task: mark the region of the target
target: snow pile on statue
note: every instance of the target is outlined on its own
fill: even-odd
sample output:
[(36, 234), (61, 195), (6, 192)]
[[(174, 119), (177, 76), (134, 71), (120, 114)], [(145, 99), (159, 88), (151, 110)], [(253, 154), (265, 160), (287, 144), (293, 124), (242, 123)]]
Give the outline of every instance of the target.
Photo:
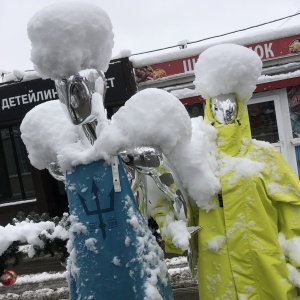
[(237, 94), (238, 98), (244, 101), (248, 101), (251, 97), (256, 87), (257, 80), (261, 74), (262, 67), (262, 63), (260, 59), (254, 51), (250, 51), (246, 48), (231, 44), (223, 44), (209, 48), (209, 51), (204, 51), (199, 57), (199, 59), (195, 67), (195, 90), (205, 98), (218, 96), (224, 94), (233, 93)]
[[(132, 192), (138, 200), (139, 208), (145, 217), (153, 217), (160, 229), (168, 251), (180, 253), (188, 249), (191, 271), (198, 264), (198, 280), (201, 299), (216, 298), (232, 299), (254, 297), (283, 299), (296, 296), (292, 284), (300, 286), (296, 267), (299, 267), (300, 189), (298, 179), (280, 154), (268, 143), (251, 139), (246, 103), (251, 97), (261, 72), (262, 62), (255, 52), (242, 46), (227, 44), (211, 47), (201, 54), (195, 67), (195, 88), (206, 100), (205, 117), (191, 120), (179, 100), (167, 92), (156, 89), (143, 90), (132, 97), (111, 119), (107, 121), (103, 101), (105, 94), (105, 79), (102, 72), (107, 69), (113, 43), (112, 26), (106, 13), (92, 4), (57, 4), (36, 14), (28, 24), (28, 34), (32, 41), (32, 60), (41, 76), (56, 79), (60, 100), (39, 105), (27, 114), (21, 125), (22, 137), (28, 150), (31, 163), (39, 169), (47, 168), (58, 177), (66, 181), (72, 223), (69, 246), (70, 257), (69, 264), (71, 299), (99, 294), (105, 291), (111, 299), (128, 298), (167, 299), (172, 297), (166, 268), (162, 260), (162, 254), (137, 207)], [(119, 155), (127, 159), (125, 168), (135, 166), (133, 186), (129, 184)], [(57, 17), (52, 28), (53, 15)], [(283, 260), (285, 254), (288, 264)]]
[(113, 38), (112, 25), (109, 17), (105, 11), (97, 5), (90, 3), (85, 5), (77, 1), (65, 1), (58, 4), (51, 5), (44, 8), (37, 12), (30, 20), (28, 24), (28, 35), (32, 43), (31, 57), (35, 70), (44, 78), (51, 78), (53, 79), (66, 78), (77, 73), (82, 70), (92, 68), (106, 72), (110, 60), (114, 43)]
[[(32, 43), (32, 60), (36, 69), (44, 78), (49, 77), (56, 80), (60, 100), (42, 104), (28, 113), (21, 126), (22, 136), (27, 147), (32, 164), (39, 168), (48, 168), (52, 174), (65, 180), (69, 203), (71, 225), (68, 246), (69, 255), (68, 266), (68, 277), (71, 299), (87, 298), (92, 299), (102, 298), (121, 299), (125, 297), (132, 299), (172, 299), (172, 291), (166, 265), (163, 260), (163, 253), (140, 213), (134, 200), (127, 177), (114, 145), (109, 146), (111, 138), (100, 143), (100, 147), (108, 145), (98, 156), (93, 156), (92, 149), (97, 148), (96, 142), (101, 133), (115, 135), (115, 141), (122, 135), (108, 125), (103, 106), (103, 98), (105, 90), (105, 79), (102, 72), (107, 70), (113, 44), (112, 27), (108, 16), (103, 10), (92, 4), (69, 2), (71, 3), (56, 4), (42, 10), (33, 16), (28, 25), (28, 34)], [(74, 161), (69, 159), (69, 154), (74, 151), (78, 155)]]
[[(92, 94), (92, 108), (97, 107), (95, 115), (97, 119), (96, 133), (97, 137), (92, 146), (88, 141), (81, 126), (72, 126), (64, 116), (58, 101), (54, 101), (37, 106), (24, 118), (21, 128), (22, 136), (28, 150), (31, 163), (39, 169), (48, 168), (54, 161), (60, 167), (60, 171), (65, 172), (80, 164), (87, 164), (100, 159), (108, 159), (123, 150), (131, 149), (137, 146), (148, 146), (160, 148), (180, 171), (180, 176), (184, 186), (192, 196), (204, 206), (210, 207), (210, 200), (219, 188), (219, 184), (216, 174), (216, 165), (213, 154), (216, 148), (211, 141), (215, 139), (215, 133), (210, 127), (205, 125), (201, 119), (191, 121), (184, 107), (177, 98), (166, 92), (156, 89), (150, 89), (140, 92), (130, 99), (113, 117), (111, 121), (106, 120), (102, 99), (101, 78), (98, 78), (97, 92)], [(61, 39), (56, 38), (52, 29), (48, 27), (48, 13), (47, 8), (35, 16), (28, 26), (29, 36), (39, 36), (44, 33), (43, 39), (51, 35), (51, 44), (47, 48), (43, 60), (39, 60), (39, 51), (32, 51), (32, 59), (43, 76), (62, 79), (70, 74), (59, 66), (69, 65), (72, 70), (80, 70), (74, 55), (74, 62), (68, 58), (73, 54), (63, 55), (69, 51), (68, 47), (63, 51)], [(190, 235), (183, 225), (182, 230), (175, 231), (166, 229), (166, 234), (173, 236), (174, 240), (182, 240), (176, 245), (186, 249)], [(63, 26), (59, 29), (61, 35), (69, 36), (73, 21), (78, 26), (76, 16), (67, 19), (71, 23)], [(85, 31), (87, 40), (93, 47), (94, 37), (81, 23), (81, 31)], [(51, 55), (49, 49), (61, 49), (56, 60)], [(171, 211), (169, 223), (174, 223), (174, 217)], [(33, 49), (40, 47), (32, 42)], [(105, 33), (108, 38), (113, 34)], [(92, 63), (83, 67), (92, 67)], [(53, 66), (54, 74), (49, 66)], [(63, 10), (59, 8), (61, 16)], [(104, 57), (111, 54), (104, 53)], [(152, 196), (152, 202), (156, 198)]]
[[(125, 172), (118, 155), (122, 151), (139, 147), (156, 147), (159, 154), (156, 158), (167, 155), (180, 171), (184, 166), (191, 169), (191, 174), (182, 172), (182, 184), (195, 195), (196, 201), (202, 197), (206, 203), (218, 189), (219, 183), (215, 174), (216, 165), (213, 158), (215, 133), (209, 128), (205, 133), (206, 126), (200, 117), (196, 123), (191, 121), (184, 107), (177, 98), (166, 92), (155, 89), (149, 89), (136, 94), (113, 117), (111, 121), (107, 120), (103, 104), (105, 92), (105, 79), (102, 72), (107, 69), (111, 54), (113, 39), (112, 27), (108, 16), (103, 10), (91, 4), (74, 2), (53, 5), (36, 13), (28, 24), (28, 34), (32, 43), (31, 57), (36, 69), (42, 77), (55, 79), (60, 101), (52, 101), (37, 106), (26, 115), (21, 126), (22, 138), (28, 150), (31, 163), (39, 169), (46, 168), (57, 178), (65, 181), (69, 202), (71, 225), (68, 247), (70, 254), (68, 265), (71, 299), (82, 297), (95, 298), (97, 294), (114, 299), (123, 299), (124, 295), (128, 298), (167, 299), (172, 298), (172, 292), (162, 252), (148, 228), (135, 203)], [(199, 230), (196, 226), (188, 227), (188, 215), (190, 208), (175, 182), (170, 182), (170, 178), (175, 179), (169, 165), (163, 162), (156, 168), (156, 175), (167, 175), (169, 186), (158, 189), (155, 183), (148, 182), (148, 187), (152, 186), (152, 191), (149, 196), (149, 209), (145, 217), (155, 215), (166, 192), (170, 197), (167, 202), (174, 202), (170, 210), (165, 211), (166, 221), (162, 230), (164, 237), (169, 238), (177, 248), (188, 249), (191, 233)], [(189, 180), (190, 175), (200, 179), (201, 183)], [(199, 157), (194, 158), (191, 151), (195, 149)], [(203, 128), (200, 134), (194, 128)], [(183, 213), (183, 220), (176, 218)], [(203, 190), (200, 194), (199, 185)]]

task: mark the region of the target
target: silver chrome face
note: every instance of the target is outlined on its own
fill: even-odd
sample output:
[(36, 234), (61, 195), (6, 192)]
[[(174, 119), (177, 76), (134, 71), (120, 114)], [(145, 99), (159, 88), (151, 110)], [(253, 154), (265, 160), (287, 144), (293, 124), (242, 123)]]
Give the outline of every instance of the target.
[(228, 124), (236, 118), (237, 112), (237, 103), (236, 98), (234, 94), (225, 94), (223, 95), (219, 95), (211, 99), (211, 110), (214, 117), (217, 122), (221, 124)]
[(90, 117), (92, 110), (92, 96), (94, 92), (96, 92), (99, 87), (97, 87), (97, 83), (98, 79), (102, 80), (103, 87), (101, 89), (102, 97), (104, 100), (106, 88), (106, 82), (104, 74), (102, 71), (98, 71), (94, 69), (89, 69), (87, 70), (81, 70), (78, 74), (70, 76), (69, 78), (55, 81), (56, 86), (60, 101), (67, 116), (73, 124), (77, 125), (93, 121)]

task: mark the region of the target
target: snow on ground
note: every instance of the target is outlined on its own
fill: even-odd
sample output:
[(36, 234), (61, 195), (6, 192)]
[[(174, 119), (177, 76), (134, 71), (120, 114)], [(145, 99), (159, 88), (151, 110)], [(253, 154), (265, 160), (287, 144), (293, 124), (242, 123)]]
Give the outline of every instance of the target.
[[(17, 281), (14, 286), (10, 287), (7, 293), (8, 289), (0, 285), (0, 300), (60, 300), (69, 299), (69, 291), (67, 285), (66, 276), (66, 272), (49, 273), (43, 272), (45, 273), (18, 276)], [(173, 289), (195, 287), (197, 286), (197, 282), (196, 278), (192, 278), (187, 264), (187, 258), (184, 256), (180, 256), (169, 259), (165, 259), (171, 279)], [(27, 288), (29, 290), (22, 291)]]
[(18, 276), (15, 285), (22, 285), (32, 283), (39, 283), (49, 281), (55, 279), (66, 279), (66, 275), (65, 272), (51, 273), (44, 272), (39, 274), (28, 275)]
[(0, 300), (68, 300), (69, 298), (68, 287), (65, 287), (56, 289), (45, 288), (32, 291), (27, 291), (20, 294), (11, 293), (7, 293), (3, 295), (0, 295)]

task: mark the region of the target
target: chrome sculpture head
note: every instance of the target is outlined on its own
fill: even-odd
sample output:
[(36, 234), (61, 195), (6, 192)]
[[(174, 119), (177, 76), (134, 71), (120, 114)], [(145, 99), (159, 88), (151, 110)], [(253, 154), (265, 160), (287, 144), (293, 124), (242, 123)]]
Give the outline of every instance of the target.
[(92, 96), (95, 91), (101, 93), (104, 100), (106, 89), (106, 82), (104, 74), (102, 71), (98, 71), (94, 69), (81, 70), (78, 74), (77, 74), (65, 79), (55, 81), (56, 86), (60, 102), (61, 102), (65, 113), (70, 121), (75, 125), (77, 125), (91, 122), (95, 120), (95, 116), (91, 115), (93, 107), (92, 106)]
[[(164, 193), (170, 202), (174, 214), (177, 220), (181, 220), (187, 222), (187, 229), (191, 236), (198, 232), (203, 227), (199, 226), (190, 226), (188, 218), (188, 208), (190, 206), (187, 194), (184, 189), (177, 173), (174, 167), (168, 159), (166, 155), (164, 155), (160, 149), (149, 147), (138, 147), (133, 149), (127, 150), (120, 153), (123, 162), (125, 166), (130, 168), (131, 172), (134, 171), (136, 177), (131, 182), (131, 186), (141, 212), (147, 223), (150, 216), (152, 215), (148, 213), (148, 205), (151, 203), (149, 195), (149, 183), (148, 178), (151, 177), (154, 183), (160, 191)], [(197, 259), (197, 254), (193, 252), (193, 247), (189, 244), (187, 257), (189, 267), (192, 274), (194, 277), (194, 269)]]
[(161, 166), (163, 162), (163, 160), (162, 153), (156, 149), (151, 147), (136, 147), (136, 148), (122, 152), (120, 154), (124, 163), (129, 166), (133, 167), (138, 168), (139, 172), (145, 173), (147, 174), (152, 170)]
[(187, 199), (185, 199), (184, 194), (181, 190), (176, 179), (178, 177), (174, 168), (168, 160), (166, 156), (164, 156), (161, 150), (153, 147), (138, 147), (131, 150), (127, 150), (121, 153), (122, 159), (125, 165), (129, 166), (136, 170), (140, 174), (146, 176), (150, 176), (153, 180), (157, 186), (167, 197), (171, 202), (172, 208), (173, 206), (174, 213), (178, 219), (185, 220), (187, 219), (187, 209), (186, 205)]
[(237, 103), (236, 98), (234, 94), (222, 94), (224, 95), (219, 95), (211, 98), (211, 110), (214, 117), (217, 122), (221, 124), (225, 124), (226, 125), (230, 123), (236, 118), (237, 112)]
[(61, 171), (61, 169), (60, 165), (56, 162), (51, 162), (48, 166), (48, 170), (51, 175), (57, 180), (59, 181), (63, 181), (65, 184), (65, 173)]

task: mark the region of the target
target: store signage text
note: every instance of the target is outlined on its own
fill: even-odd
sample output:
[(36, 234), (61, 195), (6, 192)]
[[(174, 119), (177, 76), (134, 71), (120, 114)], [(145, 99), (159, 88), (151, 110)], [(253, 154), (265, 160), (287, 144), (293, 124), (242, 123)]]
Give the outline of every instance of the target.
[(49, 79), (45, 80), (41, 79), (37, 79), (29, 81), (16, 83), (6, 84), (0, 86), (0, 123), (3, 122), (13, 120), (22, 119), (25, 115), (28, 112), (34, 107), (40, 103), (44, 102), (58, 99), (58, 95), (56, 90), (54, 81)]
[(19, 105), (24, 105), (32, 103), (41, 101), (57, 99), (58, 97), (57, 93), (55, 89), (49, 89), (47, 90), (35, 92), (33, 90), (29, 90), (27, 94), (17, 95), (13, 97), (5, 98), (2, 99), (2, 110), (9, 109)]
[(273, 51), (272, 48), (273, 43), (271, 42), (268, 43), (260, 44), (255, 45), (257, 46), (253, 46), (247, 47), (250, 49), (256, 52), (262, 60), (271, 59), (269, 58), (274, 58), (275, 56)]
[[(275, 57), (275, 55), (272, 49), (273, 42), (268, 42), (268, 43), (258, 44), (256, 46), (252, 46), (248, 47), (250, 49), (256, 52), (262, 60), (270, 59)], [(194, 57), (192, 58), (183, 59), (182, 61), (183, 69), (183, 73), (187, 73), (193, 71), (194, 71), (196, 62), (197, 62), (197, 58)]]
[(124, 74), (122, 63), (121, 59), (120, 61), (115, 62), (110, 64), (108, 69), (106, 73), (105, 72), (106, 80), (106, 87), (107, 89), (105, 99), (106, 104), (108, 102), (120, 100), (127, 100), (129, 97), (127, 91)]
[[(29, 90), (27, 94), (17, 95), (12, 97), (6, 98), (1, 99), (1, 109), (3, 110), (10, 109), (16, 106), (29, 104), (32, 103), (49, 100), (58, 99), (58, 94), (55, 88), (41, 91), (37, 91)], [(106, 87), (109, 88), (114, 88), (115, 86), (114, 82), (115, 78), (113, 77), (111, 78), (107, 78), (106, 81)]]
[[(155, 80), (161, 78), (179, 74), (186, 74), (194, 72), (195, 65), (198, 59), (199, 55), (189, 57), (155, 64), (147, 66), (135, 68), (136, 78), (138, 83), (150, 80)], [(300, 36), (293, 36), (274, 40), (266, 41), (244, 46), (256, 52), (263, 61), (277, 58), (289, 56), (300, 52)]]
[(114, 88), (115, 87), (114, 83), (115, 79), (115, 77), (111, 77), (113, 78), (106, 78), (106, 88)]
[(192, 59), (187, 59), (185, 60), (184, 58), (183, 63), (184, 74), (185, 73), (186, 73), (194, 70), (196, 62), (197, 61), (196, 58), (190, 58)]

